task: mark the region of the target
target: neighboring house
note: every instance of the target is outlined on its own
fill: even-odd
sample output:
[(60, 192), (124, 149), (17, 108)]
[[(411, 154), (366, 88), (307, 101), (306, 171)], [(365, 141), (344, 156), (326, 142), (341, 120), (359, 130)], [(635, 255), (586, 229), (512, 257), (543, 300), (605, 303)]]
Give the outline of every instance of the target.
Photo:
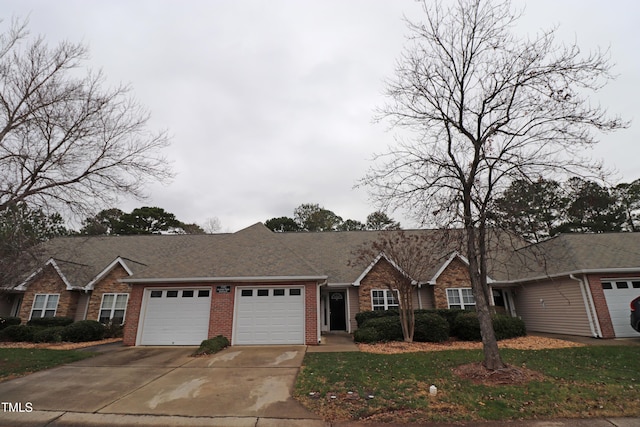
[[(30, 276), (0, 295), (0, 315), (17, 315), (26, 321), (33, 317), (58, 316), (125, 323), (124, 339), (125, 345), (197, 345), (205, 338), (223, 334), (235, 345), (252, 344), (318, 344), (322, 332), (356, 330), (355, 316), (359, 311), (391, 309), (398, 306), (397, 298), (384, 281), (385, 272), (395, 269), (393, 261), (382, 254), (369, 262), (358, 262), (357, 250), (376, 241), (379, 232), (274, 233), (259, 223), (235, 233), (207, 235), (161, 235), (57, 238), (45, 244), (43, 252), (48, 254)], [(629, 335), (616, 318), (629, 303), (622, 303), (628, 292), (640, 286), (640, 233), (615, 234), (562, 235), (541, 244), (495, 252), (489, 279), (496, 310), (523, 318), (529, 330), (610, 338)], [(427, 277), (417, 278), (414, 296), (414, 308), (473, 308), (475, 303), (470, 287), (466, 261), (453, 242), (460, 242), (459, 230), (415, 230), (404, 232), (428, 235), (429, 270)]]
[(507, 268), (502, 268), (503, 272), (495, 274), (501, 279), (493, 283), (494, 289), (499, 289), (513, 298), (514, 312), (525, 321), (528, 330), (534, 331), (606, 338), (640, 336), (629, 326), (630, 300), (640, 295), (640, 233), (621, 233), (579, 234), (563, 234), (537, 244), (521, 248), (513, 252)]

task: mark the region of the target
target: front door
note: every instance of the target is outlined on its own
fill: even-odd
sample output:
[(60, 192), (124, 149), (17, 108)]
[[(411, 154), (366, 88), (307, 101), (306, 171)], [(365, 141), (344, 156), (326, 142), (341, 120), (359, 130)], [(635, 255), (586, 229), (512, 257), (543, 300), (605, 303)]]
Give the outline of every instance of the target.
[(330, 326), (330, 330), (346, 331), (346, 313), (345, 292), (330, 292), (329, 295)]

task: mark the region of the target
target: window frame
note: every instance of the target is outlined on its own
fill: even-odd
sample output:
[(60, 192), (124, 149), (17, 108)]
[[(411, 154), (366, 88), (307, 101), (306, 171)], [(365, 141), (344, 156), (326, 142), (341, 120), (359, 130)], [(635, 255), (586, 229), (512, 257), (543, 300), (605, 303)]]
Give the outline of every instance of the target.
[[(29, 320), (33, 319), (34, 310), (40, 311), (41, 315), (36, 318), (51, 317), (55, 317), (57, 313), (57, 308), (59, 304), (60, 300), (60, 294), (58, 293), (44, 294), (40, 294), (36, 293), (32, 303), (32, 307), (30, 311), (30, 315)], [(55, 307), (53, 310), (53, 316), (46, 316), (46, 312), (52, 310), (47, 308), (50, 298), (56, 296), (56, 302)], [(38, 296), (45, 296), (44, 302), (41, 308), (35, 308), (36, 301)]]
[[(98, 313), (98, 321), (102, 323), (101, 320), (103, 311), (110, 311), (108, 320), (109, 322), (113, 320), (116, 311), (123, 311), (121, 326), (125, 323), (127, 309), (128, 305), (128, 301), (129, 293), (121, 293), (107, 292), (102, 294), (102, 298), (100, 306)], [(122, 295), (126, 296), (126, 301), (124, 309), (116, 308), (116, 304), (119, 296), (124, 296)], [(113, 301), (110, 308), (104, 308), (105, 296), (113, 296)]]
[[(399, 301), (399, 295), (397, 290), (383, 289), (371, 289), (370, 296), (371, 294), (371, 306), (373, 311), (386, 311), (390, 309), (400, 309)], [(379, 296), (374, 296), (374, 292), (383, 292), (382, 296), (383, 300), (382, 304), (376, 302), (376, 300), (380, 298)], [(390, 298), (396, 303), (389, 303)]]
[[(452, 304), (454, 309), (471, 310), (476, 310), (476, 303), (475, 298), (473, 294), (472, 288), (466, 288), (447, 288), (446, 292), (448, 308), (452, 310)], [(450, 291), (455, 291), (458, 301), (452, 301), (452, 296), (450, 295)], [(469, 298), (469, 295), (473, 301), (473, 303), (467, 302), (465, 301), (465, 297)]]

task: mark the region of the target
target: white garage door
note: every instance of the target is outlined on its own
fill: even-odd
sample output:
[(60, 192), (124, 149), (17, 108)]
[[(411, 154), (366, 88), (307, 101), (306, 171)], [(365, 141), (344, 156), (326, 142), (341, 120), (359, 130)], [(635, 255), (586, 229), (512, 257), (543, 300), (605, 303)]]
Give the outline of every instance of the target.
[(145, 294), (145, 305), (140, 344), (145, 345), (198, 345), (204, 340), (208, 338), (209, 318), (211, 303), (211, 288), (201, 289), (146, 289)]
[(602, 280), (603, 289), (616, 337), (637, 337), (640, 335), (630, 325), (630, 302), (635, 298), (640, 296), (640, 279), (626, 280), (622, 279), (616, 280)]
[(305, 323), (304, 308), (304, 289), (300, 287), (293, 288), (237, 287), (236, 292), (236, 300), (234, 338), (234, 344), (240, 345), (263, 344), (304, 344), (304, 327)]

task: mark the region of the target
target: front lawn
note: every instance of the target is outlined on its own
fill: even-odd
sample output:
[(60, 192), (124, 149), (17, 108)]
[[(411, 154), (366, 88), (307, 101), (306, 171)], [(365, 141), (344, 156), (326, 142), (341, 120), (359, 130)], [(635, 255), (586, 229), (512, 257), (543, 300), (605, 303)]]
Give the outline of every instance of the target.
[(41, 370), (95, 356), (93, 352), (87, 352), (71, 350), (59, 350), (28, 348), (0, 348), (0, 382)]
[[(367, 353), (307, 353), (296, 384), (295, 397), (310, 410), (330, 421), (363, 419), (382, 422), (410, 422), (521, 419), (608, 417), (640, 416), (640, 369), (638, 365), (638, 347), (593, 347), (540, 350), (500, 350), (505, 362), (513, 366), (529, 368), (544, 375), (544, 379), (532, 381), (524, 385), (503, 385), (493, 386), (479, 385), (457, 377), (452, 370), (457, 367), (482, 360), (482, 352), (475, 350), (461, 350), (383, 355)], [(429, 396), (429, 387), (436, 384), (438, 391), (436, 396)]]

